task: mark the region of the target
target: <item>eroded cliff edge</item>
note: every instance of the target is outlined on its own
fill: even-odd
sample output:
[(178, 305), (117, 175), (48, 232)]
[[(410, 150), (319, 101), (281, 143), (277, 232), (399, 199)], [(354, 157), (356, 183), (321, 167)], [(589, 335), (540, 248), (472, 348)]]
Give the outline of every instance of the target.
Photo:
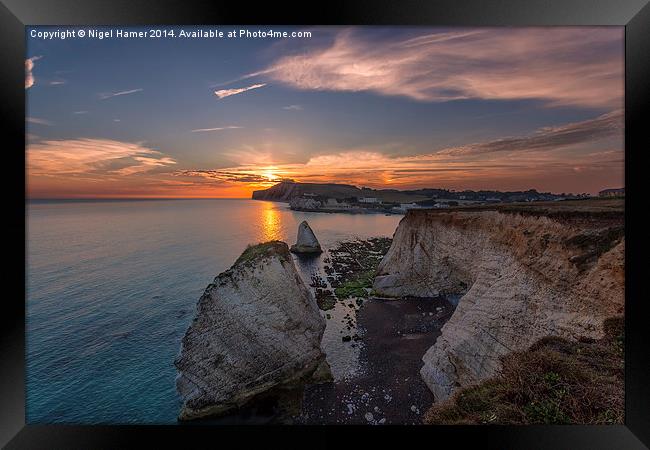
[(291, 389), (328, 374), (329, 370), (320, 343), (326, 324), (319, 312), (316, 302), (297, 272), (286, 244), (278, 240), (247, 248), (230, 269), (218, 275), (206, 289), (197, 306), (197, 312), (182, 341), (180, 353), (175, 362), (178, 371), (177, 388), (183, 400), (179, 419), (184, 420), (216, 415), (242, 406), (262, 393), (268, 394), (274, 390)]
[(579, 337), (601, 338), (603, 319), (624, 313), (624, 230), (622, 201), (582, 201), (456, 209), (409, 211), (396, 230), (392, 246), (380, 264), (373, 288), (379, 295), (428, 297), (440, 294), (464, 294), (451, 318), (442, 329), (442, 334), (424, 356), (421, 374), (438, 401), (446, 399), (456, 388), (473, 384), (495, 375), (500, 367), (500, 357), (513, 351), (526, 349), (538, 339), (550, 335), (575, 339)]

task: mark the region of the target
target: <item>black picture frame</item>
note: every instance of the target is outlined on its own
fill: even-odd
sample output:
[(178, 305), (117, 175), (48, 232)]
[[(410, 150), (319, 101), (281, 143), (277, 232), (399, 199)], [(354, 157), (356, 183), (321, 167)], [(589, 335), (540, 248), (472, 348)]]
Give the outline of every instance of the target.
[[(489, 1), (473, 0), (451, 1), (338, 1), (304, 4), (268, 2), (253, 6), (239, 2), (124, 0), (0, 0), (0, 45), (1, 77), (0, 116), (6, 128), (2, 148), (8, 167), (3, 178), (5, 206), (3, 217), (5, 246), (3, 279), (12, 289), (6, 290), (0, 311), (2, 323), (0, 391), (0, 443), (8, 448), (122, 448), (135, 446), (156, 447), (170, 445), (180, 448), (225, 446), (235, 439), (237, 449), (251, 444), (289, 448), (365, 445), (397, 446), (420, 445), (489, 448), (633, 449), (650, 447), (650, 328), (645, 324), (649, 307), (642, 285), (647, 272), (647, 239), (642, 220), (645, 214), (642, 154), (650, 150), (650, 139), (644, 117), (650, 117), (650, 7), (647, 0), (511, 0)], [(626, 260), (625, 425), (597, 426), (516, 426), (306, 427), (217, 427), (194, 425), (172, 426), (101, 426), (25, 425), (25, 341), (24, 337), (26, 273), (25, 262), (25, 110), (24, 85), (25, 25), (71, 25), (224, 24), (333, 25), (362, 24), (387, 25), (479, 26), (625, 25), (625, 114)]]

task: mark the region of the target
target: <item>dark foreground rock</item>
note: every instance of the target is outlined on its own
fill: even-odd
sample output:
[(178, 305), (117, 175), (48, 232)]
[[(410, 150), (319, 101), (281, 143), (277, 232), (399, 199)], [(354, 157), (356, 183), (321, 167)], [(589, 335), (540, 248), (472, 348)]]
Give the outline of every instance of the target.
[(178, 370), (177, 388), (184, 401), (178, 419), (185, 420), (217, 415), (239, 408), (262, 394), (266, 397), (275, 390), (286, 391), (329, 376), (329, 369), (319, 345), (326, 325), (313, 296), (304, 284), (295, 268), (286, 244), (277, 240), (248, 248), (230, 269), (216, 277), (199, 300), (196, 315), (182, 341), (180, 354), (174, 362)]

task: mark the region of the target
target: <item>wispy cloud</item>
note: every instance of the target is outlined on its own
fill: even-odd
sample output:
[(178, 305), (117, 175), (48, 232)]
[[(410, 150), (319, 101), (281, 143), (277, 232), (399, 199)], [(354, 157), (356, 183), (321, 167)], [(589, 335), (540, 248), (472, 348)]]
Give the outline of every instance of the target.
[(293, 181), (292, 179), (280, 177), (273, 177), (268, 175), (252, 173), (244, 171), (210, 170), (181, 170), (181, 171), (172, 172), (174, 176), (198, 177), (219, 182), (255, 183), (276, 183), (282, 181)]
[(102, 100), (108, 99), (113, 97), (127, 95), (143, 91), (145, 89), (139, 88), (137, 89), (127, 90), (123, 91), (104, 93), (100, 93), (98, 97)]
[[(527, 135), (492, 140), (459, 147), (449, 147), (434, 151), (406, 156), (395, 156), (373, 147), (338, 150), (313, 156), (304, 162), (284, 163), (266, 156), (264, 152), (246, 151), (248, 158), (240, 160), (239, 165), (225, 168), (188, 170), (174, 172), (174, 176), (193, 178), (211, 183), (252, 183), (260, 186), (286, 179), (314, 182), (337, 182), (378, 187), (413, 188), (423, 187), (528, 189), (532, 187), (545, 190), (586, 191), (595, 192), (607, 184), (618, 185), (623, 182), (623, 111), (617, 110), (592, 119), (539, 129)], [(252, 155), (261, 155), (259, 159)]]
[(241, 81), (259, 76), (267, 73), (272, 69), (267, 69), (269, 70), (265, 70), (247, 74), (236, 78), (221, 82), (211, 84), (210, 87), (213, 88), (220, 87), (232, 84)]
[(53, 140), (43, 141), (27, 146), (27, 163), (29, 176), (52, 176), (81, 177), (99, 179), (109, 176), (127, 176), (146, 172), (176, 164), (174, 159), (166, 156), (159, 152), (136, 143), (131, 143), (101, 139), (77, 139), (73, 140)]
[(303, 107), (300, 105), (290, 105), (286, 106), (282, 106), (284, 107), (281, 109), (288, 110), (292, 110), (299, 111), (303, 110)]
[(439, 154), (462, 155), (471, 155), (498, 152), (502, 152), (561, 149), (569, 146), (587, 143), (614, 136), (618, 136), (622, 138), (624, 121), (622, 110), (617, 110), (592, 119), (567, 124), (559, 126), (542, 128), (530, 135), (519, 137), (508, 137), (487, 142), (471, 144), (464, 146), (445, 149)]
[(244, 127), (238, 126), (224, 126), (224, 127), (204, 128), (194, 129), (190, 131), (193, 132), (207, 132), (218, 131), (236, 129), (241, 129)]
[(48, 126), (52, 126), (53, 124), (51, 121), (39, 118), (31, 117), (26, 117), (26, 122), (36, 124)]
[(73, 114), (78, 115), (88, 114), (86, 113), (90, 112), (85, 110), (82, 110), (78, 111), (74, 111)]
[(68, 82), (65, 80), (54, 80), (49, 82), (49, 85), (53, 86), (57, 86), (66, 84)]
[(340, 32), (330, 46), (279, 58), (266, 69), (258, 73), (278, 82), (300, 89), (342, 91), (369, 91), (384, 95), (402, 96), (421, 101), (445, 101), (463, 99), (495, 99), (499, 100), (538, 99), (550, 105), (563, 105), (616, 108), (621, 107), (623, 96), (623, 28), (598, 28), (568, 27), (549, 30), (545, 28), (503, 29), (483, 29), (433, 33), (402, 40), (379, 40), (365, 37), (351, 29)]
[(32, 87), (35, 83), (35, 78), (33, 74), (34, 65), (35, 61), (36, 61), (42, 58), (42, 56), (35, 56), (25, 60), (25, 89)]
[(251, 90), (260, 88), (266, 86), (266, 83), (259, 83), (261, 84), (256, 84), (249, 86), (241, 88), (237, 88), (220, 90), (215, 91), (214, 94), (220, 99), (235, 95)]

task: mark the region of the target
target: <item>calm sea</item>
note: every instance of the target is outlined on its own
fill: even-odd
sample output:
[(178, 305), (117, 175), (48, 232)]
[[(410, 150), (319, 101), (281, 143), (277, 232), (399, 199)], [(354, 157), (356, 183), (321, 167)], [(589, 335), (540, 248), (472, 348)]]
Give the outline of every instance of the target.
[(275, 239), (294, 244), (298, 223), (307, 219), (323, 246), (329, 247), (341, 240), (358, 237), (391, 236), (402, 216), (326, 214), (290, 211), (286, 204), (248, 200), (152, 200), (148, 201), (30, 202), (27, 206), (27, 409), (27, 422), (32, 423), (175, 423), (180, 402), (174, 384), (176, 373), (173, 363), (183, 335), (192, 318), (199, 296), (216, 275), (229, 267), (248, 244)]

